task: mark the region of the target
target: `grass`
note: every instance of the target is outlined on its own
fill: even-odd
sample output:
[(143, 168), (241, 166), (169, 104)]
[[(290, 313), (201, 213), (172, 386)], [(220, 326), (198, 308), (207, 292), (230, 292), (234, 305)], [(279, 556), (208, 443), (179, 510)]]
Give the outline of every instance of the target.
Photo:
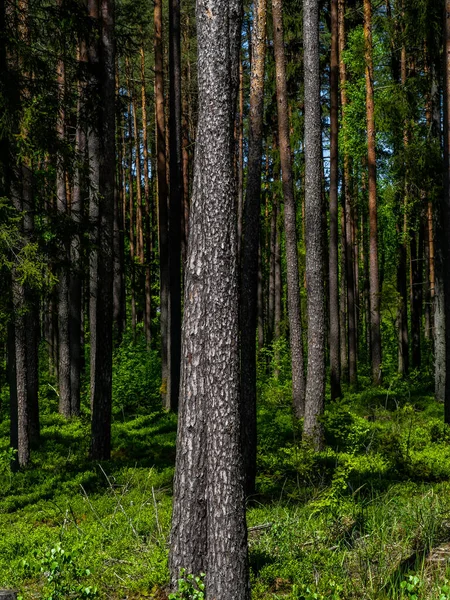
[[(450, 429), (443, 425), (443, 409), (419, 380), (413, 383), (395, 382), (383, 389), (368, 388), (359, 393), (348, 392), (341, 401), (329, 405), (324, 421), (327, 448), (318, 454), (301, 444), (301, 427), (291, 419), (289, 381), (266, 379), (260, 382), (258, 474), (256, 495), (248, 500), (248, 518), (251, 575), (253, 599), (338, 600), (387, 599), (450, 600), (450, 568)], [(171, 489), (175, 451), (176, 418), (157, 409), (158, 383), (155, 377), (146, 384), (154, 388), (147, 403), (126, 385), (116, 388), (112, 460), (101, 465), (88, 461), (89, 427), (87, 418), (66, 422), (55, 413), (55, 399), (47, 385), (42, 387), (42, 444), (27, 470), (11, 475), (7, 461), (9, 420), (5, 417), (0, 425), (0, 588), (18, 588), (24, 599), (39, 598), (166, 598), (168, 537), (171, 513)], [(129, 378), (126, 364), (118, 365)], [(130, 360), (130, 354), (125, 352), (122, 361)], [(130, 416), (130, 404), (137, 414)]]

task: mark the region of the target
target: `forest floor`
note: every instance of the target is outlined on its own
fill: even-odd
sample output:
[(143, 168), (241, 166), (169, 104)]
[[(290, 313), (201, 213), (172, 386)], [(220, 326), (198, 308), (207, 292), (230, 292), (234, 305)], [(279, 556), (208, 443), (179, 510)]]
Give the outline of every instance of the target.
[[(289, 383), (268, 379), (260, 387), (258, 471), (257, 492), (248, 502), (249, 545), (253, 598), (310, 600), (381, 599), (450, 600), (450, 496), (450, 428), (443, 425), (443, 407), (434, 400), (428, 387), (419, 381), (391, 383), (387, 388), (345, 393), (344, 399), (329, 405), (324, 421), (327, 449), (317, 454), (302, 446), (300, 426), (292, 421), (289, 403)], [(97, 598), (115, 599), (166, 598), (168, 538), (171, 510), (171, 486), (175, 453), (176, 418), (158, 410), (133, 416), (115, 411), (112, 460), (101, 465), (88, 461), (89, 427), (87, 416), (68, 423), (54, 413), (57, 398), (47, 394), (42, 420), (42, 444), (27, 470), (11, 475), (9, 468), (9, 422), (5, 417), (0, 425), (0, 588), (17, 588), (24, 599)]]

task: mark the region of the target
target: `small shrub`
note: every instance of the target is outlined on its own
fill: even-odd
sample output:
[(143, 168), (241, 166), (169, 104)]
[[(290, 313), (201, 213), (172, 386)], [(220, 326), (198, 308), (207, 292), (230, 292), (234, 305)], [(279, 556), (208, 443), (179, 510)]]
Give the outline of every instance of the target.
[(336, 449), (344, 452), (355, 453), (361, 451), (369, 444), (370, 438), (370, 427), (368, 422), (364, 419), (352, 413), (346, 405), (338, 404), (331, 407), (325, 413), (323, 417), (323, 421), (326, 443)]
[(341, 600), (343, 597), (343, 587), (334, 581), (329, 581), (325, 587), (324, 591), (320, 591), (314, 590), (310, 587), (305, 585), (293, 586), (293, 598), (296, 600)]
[(160, 406), (160, 360), (157, 351), (147, 349), (145, 340), (141, 337), (134, 343), (131, 337), (126, 337), (115, 353), (113, 364), (113, 385), (112, 389), (113, 405), (113, 412), (116, 416), (148, 413)]
[[(89, 569), (83, 569), (78, 566), (76, 560), (80, 551), (66, 552), (59, 544), (45, 553), (40, 559), (40, 573), (45, 577), (45, 583), (42, 596), (42, 600), (63, 600), (70, 597), (74, 600), (84, 600), (98, 597), (98, 592), (96, 587), (86, 585), (85, 581), (91, 574)], [(29, 568), (28, 563), (23, 566)]]
[(201, 573), (198, 577), (191, 574), (186, 575), (185, 569), (181, 569), (180, 576), (178, 580), (178, 589), (176, 592), (169, 595), (169, 600), (204, 600), (205, 596), (204, 592), (205, 588), (204, 580), (205, 574)]
[(402, 598), (409, 600), (419, 600), (421, 590), (423, 586), (423, 581), (416, 575), (410, 575), (400, 583), (400, 587), (402, 591)]

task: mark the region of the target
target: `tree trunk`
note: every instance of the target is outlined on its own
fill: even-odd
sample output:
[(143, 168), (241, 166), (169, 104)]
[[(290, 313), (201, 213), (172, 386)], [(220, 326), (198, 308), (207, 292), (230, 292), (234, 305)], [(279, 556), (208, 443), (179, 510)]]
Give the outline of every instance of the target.
[[(270, 215), (270, 224), (269, 239), (268, 252), (269, 272), (267, 308), (267, 319), (268, 323), (267, 332), (267, 340), (269, 344), (273, 344), (274, 335), (275, 313), (275, 260), (276, 230), (277, 206), (272, 197)], [(279, 174), (278, 170), (274, 165), (274, 173), (273, 177), (275, 182), (279, 180)]]
[(57, 135), (60, 151), (57, 160), (56, 187), (56, 198), (57, 212), (60, 219), (59, 225), (61, 234), (60, 243), (58, 278), (58, 332), (59, 366), (58, 370), (59, 378), (59, 412), (68, 419), (71, 415), (70, 347), (69, 316), (69, 276), (70, 264), (69, 260), (70, 244), (64, 225), (68, 214), (68, 209), (65, 180), (66, 175), (64, 155), (65, 135), (65, 99), (66, 95), (65, 66), (64, 60), (59, 60), (57, 68), (58, 101)]
[(138, 121), (137, 102), (134, 84), (132, 82), (132, 72), (131, 76), (129, 92), (131, 96), (131, 103), (133, 119), (134, 142), (135, 152), (136, 191), (136, 255), (140, 265), (144, 265), (144, 248), (143, 225), (142, 198), (141, 156), (141, 151), (140, 130)]
[[(397, 232), (399, 239), (397, 254), (398, 254), (397, 277), (397, 291), (399, 295), (399, 305), (397, 317), (398, 321), (399, 349), (398, 373), (402, 375), (407, 375), (409, 370), (409, 347), (408, 322), (407, 268), (407, 210), (409, 187), (407, 179), (407, 166), (405, 163), (404, 168), (405, 178), (403, 188), (404, 192), (403, 197), (403, 203), (399, 198), (400, 208), (400, 212), (397, 224)], [(401, 52), (401, 64), (400, 68), (401, 84), (404, 89), (405, 87), (407, 78), (406, 55), (406, 49), (403, 44)], [(398, 62), (395, 57), (395, 45), (392, 51), (392, 73), (394, 80), (398, 81)], [(404, 151), (408, 145), (408, 132), (405, 123), (404, 127), (403, 138)]]
[(445, 0), (444, 27), (444, 194), (442, 206), (443, 218), (443, 227), (441, 228), (442, 268), (444, 291), (444, 302), (445, 344), (445, 363), (444, 376), (445, 380), (444, 417), (446, 423), (450, 423), (450, 309), (450, 303), (447, 298), (450, 298), (450, 237), (448, 233), (450, 230), (450, 0)]
[(341, 377), (341, 381), (348, 382), (348, 340), (347, 301), (347, 295), (346, 246), (346, 227), (345, 204), (345, 177), (343, 180), (343, 188), (341, 214), (341, 265), (340, 298), (340, 355)]
[(276, 207), (277, 208), (276, 215), (275, 250), (274, 283), (274, 319), (275, 363), (276, 364), (274, 375), (275, 379), (279, 379), (279, 373), (280, 351), (279, 344), (275, 344), (280, 340), (281, 332), (281, 322), (282, 300), (282, 277), (281, 254), (281, 234), (280, 227), (279, 202), (278, 195), (275, 195)]
[[(253, 493), (255, 485), (256, 467), (256, 377), (256, 350), (255, 335), (257, 322), (258, 256), (260, 232), (262, 141), (263, 127), (266, 26), (266, 0), (256, 0), (254, 4), (254, 16), (251, 47), (252, 51), (252, 65), (250, 87), (249, 143), (247, 175), (247, 185), (244, 211), (241, 262), (240, 316), (241, 352), (241, 398), (242, 446), (246, 476), (246, 488), (247, 494)], [(242, 80), (240, 76), (240, 89), (242, 89)]]
[[(341, 92), (341, 101), (343, 116), (344, 144), (343, 195), (343, 209), (342, 226), (344, 265), (343, 271), (344, 277), (343, 287), (344, 293), (345, 306), (343, 317), (347, 326), (347, 340), (343, 341), (341, 336), (342, 352), (346, 351), (345, 362), (340, 365), (347, 365), (348, 380), (351, 386), (357, 386), (357, 322), (355, 316), (356, 312), (355, 305), (355, 286), (353, 246), (353, 231), (355, 227), (352, 212), (352, 178), (351, 159), (346, 148), (347, 136), (346, 112), (348, 107), (347, 84), (347, 74), (346, 65), (343, 59), (343, 53), (345, 49), (345, 0), (338, 0), (338, 25), (339, 33), (338, 37), (339, 49), (339, 69)], [(346, 328), (341, 326), (342, 331)]]
[(308, 319), (308, 359), (304, 432), (305, 437), (310, 438), (316, 448), (320, 448), (322, 444), (322, 429), (319, 419), (324, 409), (325, 381), (325, 314), (324, 291), (323, 230), (321, 188), (322, 174), (320, 93), (319, 34), (319, 9), (318, 0), (304, 0), (304, 57), (305, 101), (305, 219), (306, 251), (306, 270)]
[(338, 142), (339, 118), (338, 114), (339, 96), (339, 80), (338, 27), (338, 0), (331, 0), (331, 55), (330, 78), (330, 187), (329, 195), (330, 201), (329, 271), (329, 326), (330, 370), (331, 398), (335, 399), (341, 396), (340, 375), (340, 341), (339, 318), (339, 261), (338, 238), (338, 221), (339, 217), (338, 202)]
[[(132, 106), (130, 102), (128, 114), (128, 150), (129, 154), (128, 165), (129, 197), (129, 234), (130, 256), (130, 277), (131, 283), (130, 287), (131, 297), (131, 320), (133, 336), (134, 341), (136, 338), (137, 315), (136, 306), (136, 266), (135, 262), (136, 250), (135, 221), (134, 200), (134, 188), (133, 165), (133, 138), (132, 115)], [(129, 90), (130, 77), (128, 77), (127, 86)]]
[(89, 305), (91, 350), (90, 355), (91, 383), (91, 457), (96, 460), (106, 460), (110, 458), (111, 440), (112, 346), (112, 326), (113, 308), (112, 304), (113, 268), (113, 226), (115, 171), (115, 59), (114, 36), (114, 9), (112, 0), (89, 0), (88, 6), (89, 14), (99, 34), (96, 40), (91, 41), (88, 52), (89, 59), (91, 88), (98, 98), (98, 104), (93, 107), (92, 119), (88, 133), (88, 146), (91, 177), (89, 211), (92, 232), (91, 236)]
[[(117, 346), (121, 344), (125, 327), (126, 300), (124, 262), (124, 232), (123, 209), (125, 189), (122, 184), (124, 175), (124, 160), (123, 136), (122, 134), (124, 125), (121, 111), (117, 105), (116, 110), (116, 145), (119, 158), (117, 165), (115, 194), (114, 199), (113, 249), (114, 261), (113, 288), (113, 311), (114, 341)], [(116, 95), (118, 98), (120, 88), (118, 63), (116, 58)]]
[(149, 180), (149, 163), (148, 140), (147, 113), (146, 79), (145, 74), (145, 57), (144, 48), (140, 47), (141, 69), (141, 92), (142, 114), (143, 142), (143, 155), (144, 163), (143, 167), (144, 181), (144, 211), (145, 219), (144, 226), (145, 276), (145, 301), (144, 318), (145, 334), (148, 348), (150, 346), (152, 337), (151, 330), (152, 307), (151, 306), (151, 257), (152, 253), (151, 216), (151, 204)]
[(243, 465), (240, 447), (239, 368), (238, 337), (238, 294), (236, 188), (234, 174), (234, 122), (238, 84), (238, 63), (242, 5), (236, 0), (198, 0), (197, 5), (199, 114), (187, 264), (185, 278), (185, 303), (183, 330), (183, 352), (173, 514), (169, 561), (172, 585), (176, 585), (181, 567), (194, 574), (206, 571), (206, 598), (218, 600), (249, 600)]
[[(82, 355), (81, 332), (84, 325), (82, 321), (82, 303), (83, 297), (82, 292), (83, 278), (82, 237), (81, 226), (84, 210), (84, 199), (87, 193), (86, 154), (87, 150), (86, 125), (84, 117), (86, 106), (86, 88), (84, 82), (80, 80), (78, 86), (77, 118), (75, 148), (77, 161), (75, 169), (71, 211), (74, 233), (71, 239), (70, 258), (72, 266), (70, 280), (70, 320), (69, 324), (70, 356), (71, 416), (78, 416), (80, 412), (80, 402)], [(81, 41), (79, 52), (80, 67), (85, 69), (87, 60), (86, 44)]]
[(155, 0), (154, 7), (154, 27), (155, 31), (154, 42), (155, 66), (155, 103), (157, 168), (159, 252), (160, 284), (160, 321), (161, 345), (162, 385), (161, 384), (162, 403), (165, 408), (170, 409), (170, 397), (167, 392), (167, 386), (169, 375), (169, 293), (170, 287), (168, 221), (168, 196), (166, 154), (165, 120), (164, 111), (164, 81), (163, 58), (162, 9), (162, 0)]
[[(237, 216), (238, 220), (237, 227), (237, 246), (239, 264), (241, 264), (241, 248), (242, 244), (244, 208), (243, 204), (244, 200), (244, 112), (244, 83), (242, 59), (240, 59), (239, 70), (239, 82), (238, 107), (236, 123), (236, 142), (237, 158), (236, 162), (237, 172), (237, 185), (238, 189), (237, 206)], [(252, 52), (252, 43), (250, 43), (249, 51)], [(252, 67), (252, 58), (250, 58), (250, 64)]]
[(423, 285), (423, 255), (424, 237), (423, 214), (419, 218), (418, 231), (412, 232), (410, 244), (411, 276), (411, 323), (412, 369), (420, 369), (421, 365), (421, 329), (422, 321)]
[(381, 366), (382, 357), (381, 352), (380, 305), (380, 292), (378, 262), (377, 200), (376, 144), (374, 113), (374, 88), (373, 65), (372, 32), (372, 17), (371, 0), (364, 0), (364, 20), (366, 91), (366, 106), (368, 153), (368, 178), (369, 200), (369, 243), (370, 249), (369, 266), (371, 347), (371, 361), (372, 381), (375, 385), (379, 385), (382, 379)]
[(258, 347), (258, 351), (262, 349), (264, 345), (264, 289), (263, 280), (262, 261), (262, 257), (261, 240), (259, 241), (258, 256), (258, 276), (257, 299), (257, 331)]
[(178, 401), (180, 381), (181, 343), (181, 248), (182, 228), (181, 223), (183, 200), (182, 128), (181, 117), (181, 48), (180, 25), (180, 0), (169, 0), (169, 137), (170, 171), (169, 224), (169, 277), (170, 285), (169, 346), (169, 365), (167, 385), (166, 409), (176, 411), (178, 407)]
[[(278, 131), (284, 202), (284, 217), (286, 248), (288, 304), (292, 374), (293, 406), (295, 416), (299, 418), (303, 416), (305, 409), (305, 383), (302, 340), (300, 292), (296, 222), (296, 212), (292, 171), (286, 76), (286, 66), (284, 46), (283, 21), (282, 0), (272, 0), (273, 27), (277, 99), (278, 125)], [(322, 231), (320, 225), (319, 236)]]

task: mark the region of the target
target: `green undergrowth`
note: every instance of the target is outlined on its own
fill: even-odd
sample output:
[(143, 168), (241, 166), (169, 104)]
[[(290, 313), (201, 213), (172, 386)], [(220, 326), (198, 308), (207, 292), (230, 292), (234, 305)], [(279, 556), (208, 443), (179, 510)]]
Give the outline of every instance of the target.
[[(308, 600), (387, 600), (450, 600), (450, 468), (450, 428), (443, 425), (443, 407), (437, 403), (419, 377), (408, 382), (393, 380), (380, 390), (367, 387), (359, 392), (346, 392), (342, 400), (329, 404), (323, 420), (326, 448), (317, 454), (301, 442), (301, 424), (293, 421), (290, 408), (290, 382), (280, 377), (260, 380), (258, 475), (256, 493), (248, 501), (248, 517), (251, 577), (254, 600), (279, 599)], [(42, 384), (42, 444), (33, 454), (31, 466), (20, 473), (10, 473), (9, 424), (6, 416), (0, 424), (0, 588), (18, 588), (24, 600), (68, 598), (149, 598), (166, 599), (168, 538), (171, 512), (171, 490), (175, 452), (176, 417), (158, 410), (159, 386), (156, 367), (149, 379), (133, 382), (126, 365), (133, 369), (134, 353), (128, 348), (116, 360), (112, 459), (101, 464), (89, 461), (89, 423), (85, 417), (66, 422), (55, 413), (57, 399), (53, 388)], [(193, 583), (182, 579), (179, 597), (185, 597)]]

